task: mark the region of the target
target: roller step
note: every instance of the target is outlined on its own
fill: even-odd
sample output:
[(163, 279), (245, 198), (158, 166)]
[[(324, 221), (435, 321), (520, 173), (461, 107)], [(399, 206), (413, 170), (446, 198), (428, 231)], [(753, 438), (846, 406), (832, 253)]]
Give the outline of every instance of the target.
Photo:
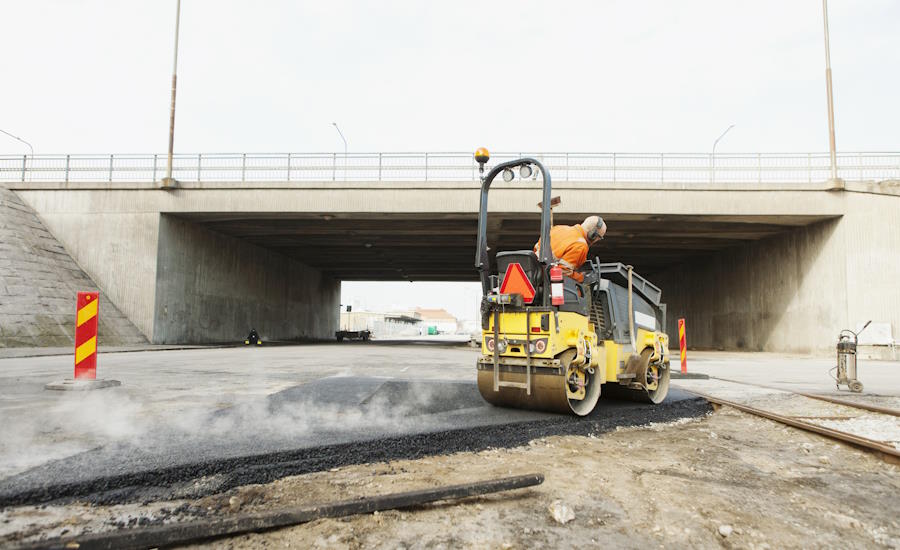
[(498, 384), (499, 387), (507, 387), (524, 389), (528, 389), (529, 385), (526, 383), (516, 382), (500, 381)]

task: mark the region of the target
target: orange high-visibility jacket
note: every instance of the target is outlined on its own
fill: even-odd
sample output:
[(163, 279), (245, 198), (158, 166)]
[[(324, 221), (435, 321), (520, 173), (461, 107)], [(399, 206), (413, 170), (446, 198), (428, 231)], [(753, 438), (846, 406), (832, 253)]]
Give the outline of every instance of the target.
[[(580, 282), (584, 279), (583, 275), (575, 271), (582, 266), (587, 258), (589, 247), (584, 229), (580, 224), (575, 226), (556, 225), (551, 228), (550, 237), (552, 251), (555, 257), (560, 259), (564, 272), (574, 279)], [(534, 247), (535, 254), (539, 252), (541, 244), (539, 240)]]

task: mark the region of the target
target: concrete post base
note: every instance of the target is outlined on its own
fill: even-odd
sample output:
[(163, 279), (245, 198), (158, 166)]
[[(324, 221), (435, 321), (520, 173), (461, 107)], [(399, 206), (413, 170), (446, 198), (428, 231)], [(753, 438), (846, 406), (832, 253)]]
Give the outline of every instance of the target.
[(159, 184), (159, 188), (164, 189), (173, 189), (177, 187), (178, 182), (175, 178), (165, 177), (160, 180)]
[(846, 188), (845, 181), (840, 178), (835, 178), (833, 179), (829, 178), (826, 182), (828, 186), (828, 190), (833, 191), (843, 190)]
[(70, 391), (83, 391), (107, 388), (121, 386), (121, 382), (116, 380), (92, 379), (64, 379), (64, 380), (53, 382), (45, 385), (45, 390)]

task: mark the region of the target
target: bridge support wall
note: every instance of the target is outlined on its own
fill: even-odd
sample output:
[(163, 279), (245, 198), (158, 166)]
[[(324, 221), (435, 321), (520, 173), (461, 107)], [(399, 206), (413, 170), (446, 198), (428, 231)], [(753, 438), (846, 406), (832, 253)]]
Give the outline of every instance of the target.
[(677, 334), (676, 319), (687, 318), (689, 348), (823, 354), (832, 353), (839, 328), (857, 329), (865, 321), (890, 324), (894, 341), (900, 340), (900, 296), (898, 257), (900, 246), (900, 196), (845, 192), (842, 197), (845, 202), (844, 216), (799, 228), (788, 233), (720, 252), (703, 261), (680, 264), (653, 278), (663, 289), (668, 308), (668, 333)]
[(197, 344), (241, 341), (253, 327), (267, 340), (332, 339), (339, 319), (340, 282), (294, 260), (234, 238), (218, 234), (191, 223), (163, 213), (97, 207), (97, 203), (87, 192), (76, 192), (66, 197), (59, 193), (48, 196), (39, 213), (43, 222), (90, 278), (149, 341), (161, 344)]
[(340, 282), (313, 269), (279, 254), (209, 230), (174, 216), (162, 214), (159, 223), (159, 240), (153, 330), (153, 343), (186, 343), (231, 342), (241, 339), (254, 327), (265, 340), (332, 339), (338, 323), (340, 292)]

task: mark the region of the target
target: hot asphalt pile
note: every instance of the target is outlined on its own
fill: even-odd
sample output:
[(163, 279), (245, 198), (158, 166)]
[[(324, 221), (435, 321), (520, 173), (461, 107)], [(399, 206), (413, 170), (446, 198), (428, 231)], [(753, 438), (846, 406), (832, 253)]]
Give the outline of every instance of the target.
[(247, 404), (216, 412), (198, 420), (195, 433), (178, 433), (163, 425), (159, 432), (130, 445), (111, 445), (48, 463), (2, 481), (0, 506), (75, 501), (110, 504), (203, 497), (246, 484), (268, 483), (276, 479), (355, 464), (419, 458), (425, 456), (521, 446), (534, 439), (555, 435), (593, 435), (624, 427), (704, 415), (711, 409), (706, 401), (673, 389), (665, 403), (656, 406), (624, 401), (602, 401), (593, 415), (583, 418), (495, 408), (484, 403), (474, 384), (442, 381), (410, 382), (383, 379), (351, 378), (342, 380), (328, 379), (297, 386), (267, 397), (264, 403)]

